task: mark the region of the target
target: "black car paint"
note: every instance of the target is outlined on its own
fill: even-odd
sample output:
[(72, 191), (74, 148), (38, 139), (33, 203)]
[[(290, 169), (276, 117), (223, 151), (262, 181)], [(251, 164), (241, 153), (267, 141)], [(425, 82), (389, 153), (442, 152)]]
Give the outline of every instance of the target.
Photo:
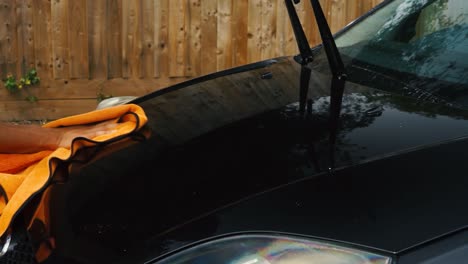
[[(195, 243), (237, 233), (267, 232), (298, 235), (341, 243), (397, 257), (401, 263), (413, 263), (434, 255), (452, 245), (452, 237), (462, 241), (466, 236), (468, 214), (465, 208), (468, 200), (465, 156), (468, 151), (468, 112), (429, 98), (434, 103), (422, 102), (400, 92), (402, 87), (396, 87), (396, 93), (387, 92), (399, 82), (352, 67), (351, 82), (347, 83), (336, 146), (332, 154), (329, 145), (329, 74), (325, 60), (316, 58), (310, 92), (315, 100), (313, 113), (303, 118), (297, 109), (300, 67), (290, 58), (278, 58), (197, 78), (142, 97), (133, 102), (144, 107), (150, 118), (148, 126), (154, 131), (152, 137), (143, 144), (138, 144), (92, 163), (70, 178), (66, 184), (53, 186), (52, 215), (56, 249), (48, 263), (134, 263), (150, 261)], [(198, 101), (197, 92), (205, 93), (211, 87), (226, 105), (213, 107), (213, 100)], [(378, 90), (366, 86), (379, 81), (386, 89)], [(331, 169), (330, 155), (336, 159), (337, 169)], [(191, 113), (187, 105), (197, 105), (199, 111)], [(253, 97), (250, 102), (242, 103), (238, 99)], [(228, 89), (238, 89), (235, 95)]]
[[(55, 258), (73, 263), (123, 262), (130, 263), (147, 261), (196, 241), (234, 232), (268, 231), (300, 234), (356, 244), (390, 253), (396, 253), (454, 230), (462, 228), (468, 221), (466, 209), (468, 179), (463, 177), (467, 164), (463, 159), (467, 151), (468, 111), (437, 105), (347, 82), (335, 154), (338, 168), (330, 173), (328, 137), (328, 74), (315, 72), (310, 91), (315, 99), (313, 114), (302, 119), (297, 110), (297, 81), (300, 69), (291, 58), (279, 58), (275, 62), (247, 71), (228, 72), (169, 92), (162, 92), (138, 102), (148, 112), (153, 136), (143, 144), (138, 144), (88, 165), (77, 175), (72, 176), (67, 184), (54, 186), (52, 205), (53, 232), (57, 244)], [(217, 109), (218, 113), (206, 109), (211, 103), (193, 101), (199, 89), (232, 96), (232, 105)], [(245, 96), (246, 92), (257, 99), (235, 110), (237, 96)], [(195, 103), (201, 111), (194, 112), (185, 107)], [(260, 78), (265, 71), (272, 73), (273, 79)], [(290, 77), (287, 86), (279, 80)], [(176, 112), (178, 116), (170, 116), (169, 108)], [(276, 89), (271, 98), (264, 95)], [(262, 90), (267, 82), (272, 88)], [(247, 79), (247, 84), (237, 81)]]

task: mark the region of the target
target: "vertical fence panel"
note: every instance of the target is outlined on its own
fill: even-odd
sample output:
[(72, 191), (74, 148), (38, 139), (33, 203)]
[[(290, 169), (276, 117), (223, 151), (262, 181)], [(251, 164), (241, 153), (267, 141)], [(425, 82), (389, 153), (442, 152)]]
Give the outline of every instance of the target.
[(53, 72), (56, 79), (69, 79), (69, 67), (68, 24), (68, 0), (61, 0), (59, 1), (51, 1), (52, 5), (51, 13), (52, 21), (52, 28), (53, 58)]
[(17, 54), (19, 61), (17, 68), (17, 73), (23, 75), (30, 69), (34, 67), (34, 33), (32, 4), (32, 0), (18, 0), (17, 3), (16, 13), (17, 19), (18, 52)]
[(1, 51), (0, 59), (0, 63), (1, 77), (5, 78), (8, 73), (17, 74), (17, 42), (16, 21), (17, 19), (15, 10), (16, 8), (15, 1), (2, 0), (4, 1), (0, 1), (0, 53)]
[(69, 12), (68, 21), (69, 29), (68, 33), (69, 37), (70, 71), (70, 78), (76, 79), (89, 77), (88, 41), (87, 13), (86, 0), (71, 0), (68, 2), (69, 6)]
[(107, 0), (107, 9), (106, 30), (106, 45), (108, 50), (107, 55), (107, 78), (115, 78), (122, 77), (122, 56), (122, 44), (123, 40), (122, 33), (122, 0)]
[(89, 35), (88, 39), (89, 57), (89, 75), (90, 79), (95, 78), (107, 78), (107, 64), (107, 54), (106, 31), (109, 29), (106, 29), (107, 12), (106, 10), (107, 8), (106, 1), (87, 0), (88, 14), (88, 23)]
[(39, 76), (46, 80), (53, 78), (53, 73), (52, 69), (53, 65), (53, 61), (51, 39), (51, 6), (49, 0), (32, 0), (34, 13), (33, 11), (34, 40), (35, 66), (37, 70)]
[(349, 1), (347, 4), (346, 15), (346, 19), (347, 23), (348, 23), (358, 16), (361, 12), (362, 1)]
[(199, 76), (201, 73), (201, 65), (200, 61), (201, 57), (201, 4), (202, 0), (190, 0), (188, 14), (188, 18), (190, 22), (190, 32), (189, 30), (190, 43), (189, 60), (190, 68), (189, 74), (192, 76)]
[(252, 62), (261, 60), (262, 31), (262, 0), (249, 0), (248, 21), (248, 61)]
[(184, 4), (185, 0), (170, 0), (169, 5), (169, 63), (170, 77), (180, 77), (185, 76), (185, 69), (187, 62), (187, 51), (188, 46), (187, 39), (187, 33), (186, 16), (186, 10), (187, 6)]
[(126, 78), (132, 77), (137, 78), (141, 77), (141, 51), (142, 47), (141, 40), (141, 25), (140, 21), (141, 11), (141, 1), (129, 0), (122, 0), (123, 6), (123, 23), (122, 30), (123, 40), (122, 47), (123, 51), (122, 66), (123, 77)]
[(246, 14), (248, 14), (248, 0), (233, 0), (233, 4), (232, 27), (232, 57), (233, 66), (237, 66), (247, 64), (248, 62), (247, 54), (248, 54), (247, 48), (248, 36), (248, 22), (246, 18)]
[(288, 51), (292, 51), (295, 50), (296, 46), (292, 29), (289, 20), (288, 12), (287, 12), (285, 4), (283, 0), (278, 0), (277, 20), (276, 27), (277, 34), (276, 43), (275, 54), (288, 54)]
[(337, 32), (347, 24), (347, 13), (346, 15), (347, 7), (347, 3), (350, 1), (329, 1), (330, 3), (330, 12), (328, 17), (330, 22), (330, 27), (332, 32)]
[(373, 0), (363, 0), (360, 2), (362, 2), (361, 6), (361, 10), (369, 10), (374, 6), (373, 2), (375, 1)]
[(127, 78), (128, 78), (130, 74), (129, 63), (129, 58), (130, 54), (129, 49), (129, 44), (132, 44), (128, 42), (129, 25), (128, 18), (130, 13), (129, 6), (133, 1), (131, 0), (122, 0), (122, 77)]
[[(369, 8), (372, 8), (383, 2), (385, 0), (372, 0), (372, 6)], [(364, 12), (367, 11), (369, 10), (364, 10)]]
[(157, 44), (157, 48), (155, 52), (155, 76), (165, 78), (169, 76), (168, 65), (169, 65), (168, 50), (169, 19), (169, 0), (161, 0), (155, 2), (155, 40)]
[[(315, 45), (317, 37), (319, 33), (315, 25), (316, 25), (314, 18), (313, 12), (309, 1), (302, 1), (298, 4), (294, 6), (298, 14), (301, 24), (303, 27), (309, 42), (311, 45)], [(296, 42), (294, 33), (290, 22), (288, 16), (285, 22), (287, 25), (287, 29), (291, 30), (289, 41), (284, 54), (287, 55), (294, 54), (299, 52)], [(286, 17), (288, 15), (286, 11)], [(284, 9), (287, 7), (283, 7)]]
[(275, 52), (275, 44), (277, 36), (276, 28), (277, 12), (277, 0), (262, 0), (262, 12), (261, 19), (262, 17), (261, 28), (261, 55), (262, 59), (265, 59), (275, 57), (276, 53)]
[(218, 36), (216, 54), (217, 52), (217, 69), (226, 69), (232, 67), (232, 32), (231, 28), (232, 18), (232, 1), (218, 1), (218, 5), (217, 24), (218, 24), (217, 33)]
[(217, 58), (216, 60), (217, 44), (217, 0), (202, 0), (201, 5), (202, 14), (201, 31), (201, 44), (202, 48), (201, 57), (200, 64), (201, 62), (201, 73), (205, 74), (217, 71)]
[(142, 6), (143, 4), (142, 23), (142, 39), (143, 43), (142, 48), (142, 77), (152, 78), (154, 75), (154, 57), (155, 41), (154, 37), (155, 35), (154, 31), (155, 29), (154, 25), (155, 23), (154, 0), (143, 0)]
[(185, 64), (184, 67), (184, 72), (185, 72), (184, 76), (179, 76), (182, 77), (192, 77), (193, 75), (193, 71), (191, 63), (191, 35), (190, 37), (191, 29), (190, 4), (190, 1), (186, 0), (183, 1), (184, 9), (184, 50), (185, 48), (184, 57)]
[[(311, 44), (315, 45), (321, 41), (320, 33), (316, 22), (314, 12), (310, 3), (309, 1), (306, 5), (305, 3), (304, 10), (305, 14), (312, 14), (304, 18), (303, 22), (305, 29), (305, 31)], [(328, 0), (327, 1), (321, 0), (320, 2), (323, 8), (325, 7)], [(326, 10), (323, 11), (326, 12)]]

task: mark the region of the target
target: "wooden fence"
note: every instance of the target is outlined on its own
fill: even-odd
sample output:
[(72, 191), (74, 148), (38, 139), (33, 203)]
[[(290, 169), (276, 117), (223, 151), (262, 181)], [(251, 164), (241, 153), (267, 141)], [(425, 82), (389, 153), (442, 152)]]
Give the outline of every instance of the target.
[[(24, 100), (24, 94), (10, 95), (5, 88), (0, 87), (0, 120), (19, 119), (51, 119), (94, 109), (98, 96), (103, 95), (142, 95), (186, 79), (268, 58), (297, 53), (297, 49), (283, 0), (0, 0), (0, 74), (3, 79), (9, 72), (20, 76), (31, 68), (36, 68), (41, 79), (41, 87), (30, 87), (28, 92), (38, 97), (40, 101), (31, 103)], [(321, 0), (322, 4), (330, 22), (332, 30), (336, 31), (383, 0)], [(309, 1), (304, 0), (297, 7), (311, 44), (319, 43), (318, 31), (314, 25)]]

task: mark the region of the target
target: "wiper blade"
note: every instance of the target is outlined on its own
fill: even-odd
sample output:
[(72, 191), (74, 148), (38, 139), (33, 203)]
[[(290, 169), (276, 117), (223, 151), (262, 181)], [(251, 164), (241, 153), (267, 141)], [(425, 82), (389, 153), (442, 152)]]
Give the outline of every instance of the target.
[(300, 3), (300, 0), (285, 0), (286, 7), (288, 12), (293, 30), (300, 53), (302, 61), (301, 59), (300, 63), (304, 66), (313, 60), (313, 56), (308, 40), (301, 24), (293, 3), (297, 4)]
[(339, 120), (341, 111), (344, 89), (347, 76), (345, 70), (343, 62), (324, 14), (320, 4), (318, 0), (310, 0), (315, 16), (322, 40), (323, 44), (332, 74), (330, 104), (330, 117), (329, 121), (330, 129), (329, 141), (330, 153), (330, 170), (335, 169), (335, 155), (336, 143), (339, 127)]
[(346, 75), (343, 62), (339, 52), (328, 24), (320, 4), (318, 0), (310, 0), (313, 8), (316, 20), (320, 33), (323, 42), (323, 46), (325, 50), (330, 67), (333, 75), (340, 79), (342, 78), (346, 78)]
[[(286, 7), (288, 12), (293, 30), (300, 53), (301, 74), (300, 81), (300, 96), (299, 100), (300, 106), (300, 112), (304, 115), (306, 106), (307, 96), (311, 72), (309, 65), (313, 60), (313, 55), (308, 41), (296, 11), (294, 5), (300, 3), (301, 0), (285, 0)], [(335, 80), (332, 81), (332, 95), (334, 91), (344, 89), (344, 83), (346, 76), (344, 65), (338, 50), (332, 34), (320, 4), (318, 0), (311, 0), (311, 3), (323, 43), (326, 54), (332, 74)]]
[[(311, 69), (308, 67), (309, 63), (313, 61), (313, 55), (309, 43), (302, 26), (294, 6), (292, 0), (285, 0), (285, 2), (290, 19), (293, 30), (300, 53), (300, 61), (298, 61), (301, 65), (300, 85), (299, 102), (299, 110), (302, 115), (305, 113), (306, 106), (307, 96), (311, 73)], [(300, 2), (300, 0), (294, 0), (295, 5)], [(311, 110), (309, 108), (309, 113)]]
[[(346, 74), (343, 62), (326, 19), (320, 4), (318, 0), (311, 0), (311, 4), (313, 9), (322, 40), (323, 44), (332, 74), (331, 90), (330, 111), (329, 123), (330, 127), (329, 143), (330, 147), (330, 170), (334, 169), (335, 165), (335, 157), (334, 157), (336, 141), (339, 127), (339, 121), (343, 96), (346, 79)], [(301, 63), (300, 96), (300, 113), (304, 114), (306, 106), (308, 89), (311, 73), (310, 63), (314, 58), (307, 39), (295, 9), (293, 3), (298, 4), (302, 0), (285, 0), (286, 5), (299, 49), (300, 51)], [(309, 112), (311, 112), (311, 103), (309, 103)]]

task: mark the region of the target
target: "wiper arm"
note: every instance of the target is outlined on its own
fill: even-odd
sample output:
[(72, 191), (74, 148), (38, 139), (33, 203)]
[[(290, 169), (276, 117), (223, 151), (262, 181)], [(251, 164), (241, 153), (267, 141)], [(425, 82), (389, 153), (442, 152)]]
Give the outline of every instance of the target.
[[(330, 112), (330, 135), (329, 139), (330, 147), (330, 169), (335, 168), (335, 160), (334, 155), (337, 135), (338, 133), (338, 126), (345, 84), (347, 76), (345, 70), (343, 62), (326, 19), (320, 4), (318, 0), (310, 0), (323, 43), (326, 54), (332, 74)], [(292, 1), (296, 4), (300, 3), (300, 0), (285, 0), (286, 5), (300, 52), (301, 61), (298, 62), (301, 64), (300, 97), (300, 111), (302, 115), (305, 111), (308, 88), (311, 74), (311, 70), (309, 64), (313, 59), (313, 55), (306, 36), (303, 29)]]
[(285, 2), (290, 19), (293, 30), (300, 53), (301, 57), (301, 61), (299, 63), (302, 65), (306, 65), (313, 60), (313, 56), (308, 40), (301, 24), (293, 3), (297, 4), (300, 3), (300, 0), (285, 0)]
[[(300, 96), (299, 100), (300, 104), (300, 111), (302, 114), (305, 112), (308, 89), (311, 73), (309, 63), (313, 61), (313, 55), (308, 41), (296, 11), (294, 5), (300, 3), (301, 0), (285, 0), (286, 7), (288, 12), (293, 30), (300, 53), (300, 60), (298, 61), (301, 65)], [(346, 79), (346, 75), (343, 63), (332, 34), (320, 4), (318, 0), (311, 0), (311, 4), (313, 9), (324, 47), (331, 71), (334, 79), (343, 80), (343, 89), (344, 87), (344, 80)], [(332, 81), (332, 95), (334, 90), (340, 90), (341, 81), (337, 83)]]
[[(301, 24), (298, 16), (294, 6), (292, 0), (285, 0), (285, 2), (290, 19), (293, 30), (300, 53), (300, 60), (298, 61), (301, 65), (300, 85), (299, 104), (299, 110), (302, 115), (305, 113), (306, 106), (307, 96), (311, 73), (311, 69), (308, 67), (309, 63), (313, 61), (313, 56), (308, 40)], [(301, 0), (294, 0), (294, 4), (298, 4)], [(312, 111), (310, 107), (309, 112)]]
[(330, 109), (330, 133), (329, 137), (330, 155), (330, 170), (334, 169), (335, 165), (335, 155), (336, 142), (339, 126), (339, 121), (345, 84), (347, 76), (345, 70), (343, 62), (324, 14), (320, 4), (318, 0), (310, 0), (323, 43), (326, 54), (332, 74)]
[(324, 48), (326, 52), (327, 58), (333, 75), (339, 79), (346, 78), (346, 74), (344, 69), (344, 65), (339, 52), (328, 24), (320, 4), (318, 0), (310, 0), (312, 6), (323, 43)]

